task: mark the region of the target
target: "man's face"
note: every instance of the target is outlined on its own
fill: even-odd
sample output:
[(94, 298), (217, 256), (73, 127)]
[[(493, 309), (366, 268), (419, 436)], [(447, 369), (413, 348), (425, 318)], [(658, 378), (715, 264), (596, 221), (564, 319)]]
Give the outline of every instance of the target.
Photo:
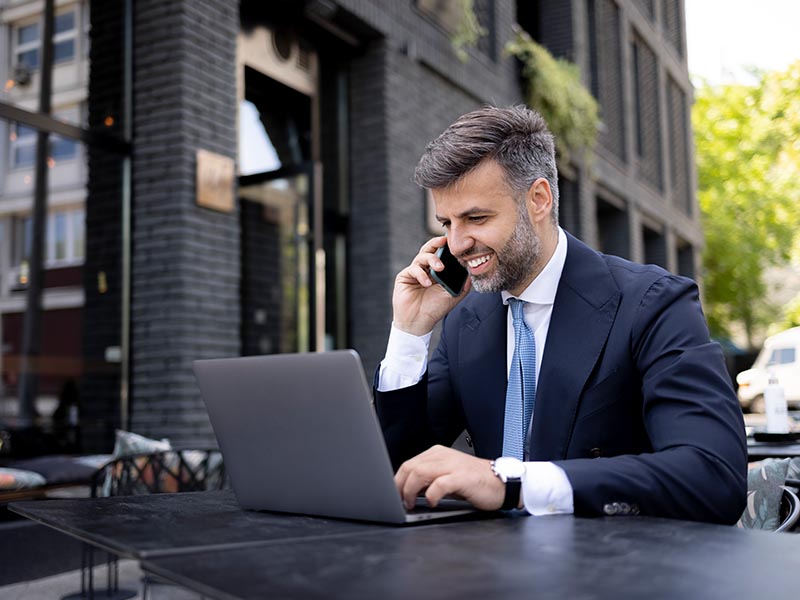
[(517, 295), (528, 286), (540, 269), (541, 243), (531, 223), (526, 200), (517, 201), (505, 183), (503, 168), (488, 159), (451, 187), (433, 191), (437, 218), (446, 227), (450, 250), (469, 271), (473, 288), (479, 292), (494, 292), (505, 290)]

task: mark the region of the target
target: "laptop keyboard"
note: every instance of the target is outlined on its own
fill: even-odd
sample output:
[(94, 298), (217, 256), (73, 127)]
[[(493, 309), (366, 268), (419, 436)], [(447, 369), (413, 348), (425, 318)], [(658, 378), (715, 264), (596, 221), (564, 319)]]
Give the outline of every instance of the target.
[(411, 515), (428, 514), (456, 510), (473, 510), (474, 508), (470, 503), (464, 500), (444, 498), (440, 501), (436, 507), (432, 507), (427, 504), (427, 500), (423, 497), (418, 497), (414, 509), (406, 509), (406, 514)]

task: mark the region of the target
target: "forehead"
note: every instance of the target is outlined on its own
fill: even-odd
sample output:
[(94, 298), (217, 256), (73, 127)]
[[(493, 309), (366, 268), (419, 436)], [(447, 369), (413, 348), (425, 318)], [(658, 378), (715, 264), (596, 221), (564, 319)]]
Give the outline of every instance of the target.
[(492, 160), (486, 160), (449, 187), (432, 190), (436, 211), (438, 217), (448, 218), (468, 210), (481, 209), (493, 211), (499, 211), (516, 208), (514, 196), (507, 184), (504, 171), (501, 166)]

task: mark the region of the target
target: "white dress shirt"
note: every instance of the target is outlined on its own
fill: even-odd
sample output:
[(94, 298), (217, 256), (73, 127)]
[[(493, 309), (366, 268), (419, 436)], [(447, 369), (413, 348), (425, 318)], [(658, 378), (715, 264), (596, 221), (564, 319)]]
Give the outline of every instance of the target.
[[(526, 302), (523, 312), (524, 319), (534, 334), (536, 346), (536, 375), (537, 381), (541, 366), (556, 293), (567, 255), (567, 242), (565, 233), (559, 227), (557, 244), (554, 254), (540, 273), (519, 297)], [(411, 386), (419, 382), (425, 373), (431, 333), (421, 336), (414, 336), (392, 327), (385, 357), (380, 366), (378, 391), (389, 391)], [(536, 515), (574, 513), (572, 487), (564, 471), (553, 463), (541, 461), (525, 461), (526, 471), (523, 477), (522, 496), (525, 508), (530, 513)], [(510, 371), (514, 348), (514, 333), (512, 312), (507, 310), (507, 371)], [(504, 304), (508, 305), (509, 292), (501, 292)]]

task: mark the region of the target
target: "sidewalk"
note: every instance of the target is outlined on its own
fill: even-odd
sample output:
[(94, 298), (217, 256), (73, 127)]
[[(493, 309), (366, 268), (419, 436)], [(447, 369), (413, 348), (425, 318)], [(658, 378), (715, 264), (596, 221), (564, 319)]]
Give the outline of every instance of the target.
[[(4, 600), (54, 600), (80, 592), (81, 570), (77, 570), (35, 580), (22, 582), (0, 587), (0, 597)], [(120, 560), (119, 565), (119, 589), (137, 592), (132, 600), (143, 600), (142, 572), (135, 560)], [(148, 600), (198, 600), (200, 595), (185, 589), (166, 584), (151, 583), (149, 587)], [(109, 597), (105, 595), (107, 571), (104, 565), (98, 565), (94, 570), (95, 588), (95, 599), (102, 600)]]
[[(0, 598), (7, 600), (49, 600), (58, 599), (70, 594), (79, 593), (81, 577), (80, 570), (76, 570), (44, 578), (22, 582), (0, 587)], [(119, 589), (134, 590), (138, 593), (134, 598), (138, 600), (142, 600), (141, 572), (136, 561), (131, 560), (119, 561)], [(99, 600), (105, 597), (106, 571), (105, 564), (95, 567), (94, 574), (96, 589), (95, 597)], [(160, 595), (157, 598), (167, 598), (170, 596)]]

